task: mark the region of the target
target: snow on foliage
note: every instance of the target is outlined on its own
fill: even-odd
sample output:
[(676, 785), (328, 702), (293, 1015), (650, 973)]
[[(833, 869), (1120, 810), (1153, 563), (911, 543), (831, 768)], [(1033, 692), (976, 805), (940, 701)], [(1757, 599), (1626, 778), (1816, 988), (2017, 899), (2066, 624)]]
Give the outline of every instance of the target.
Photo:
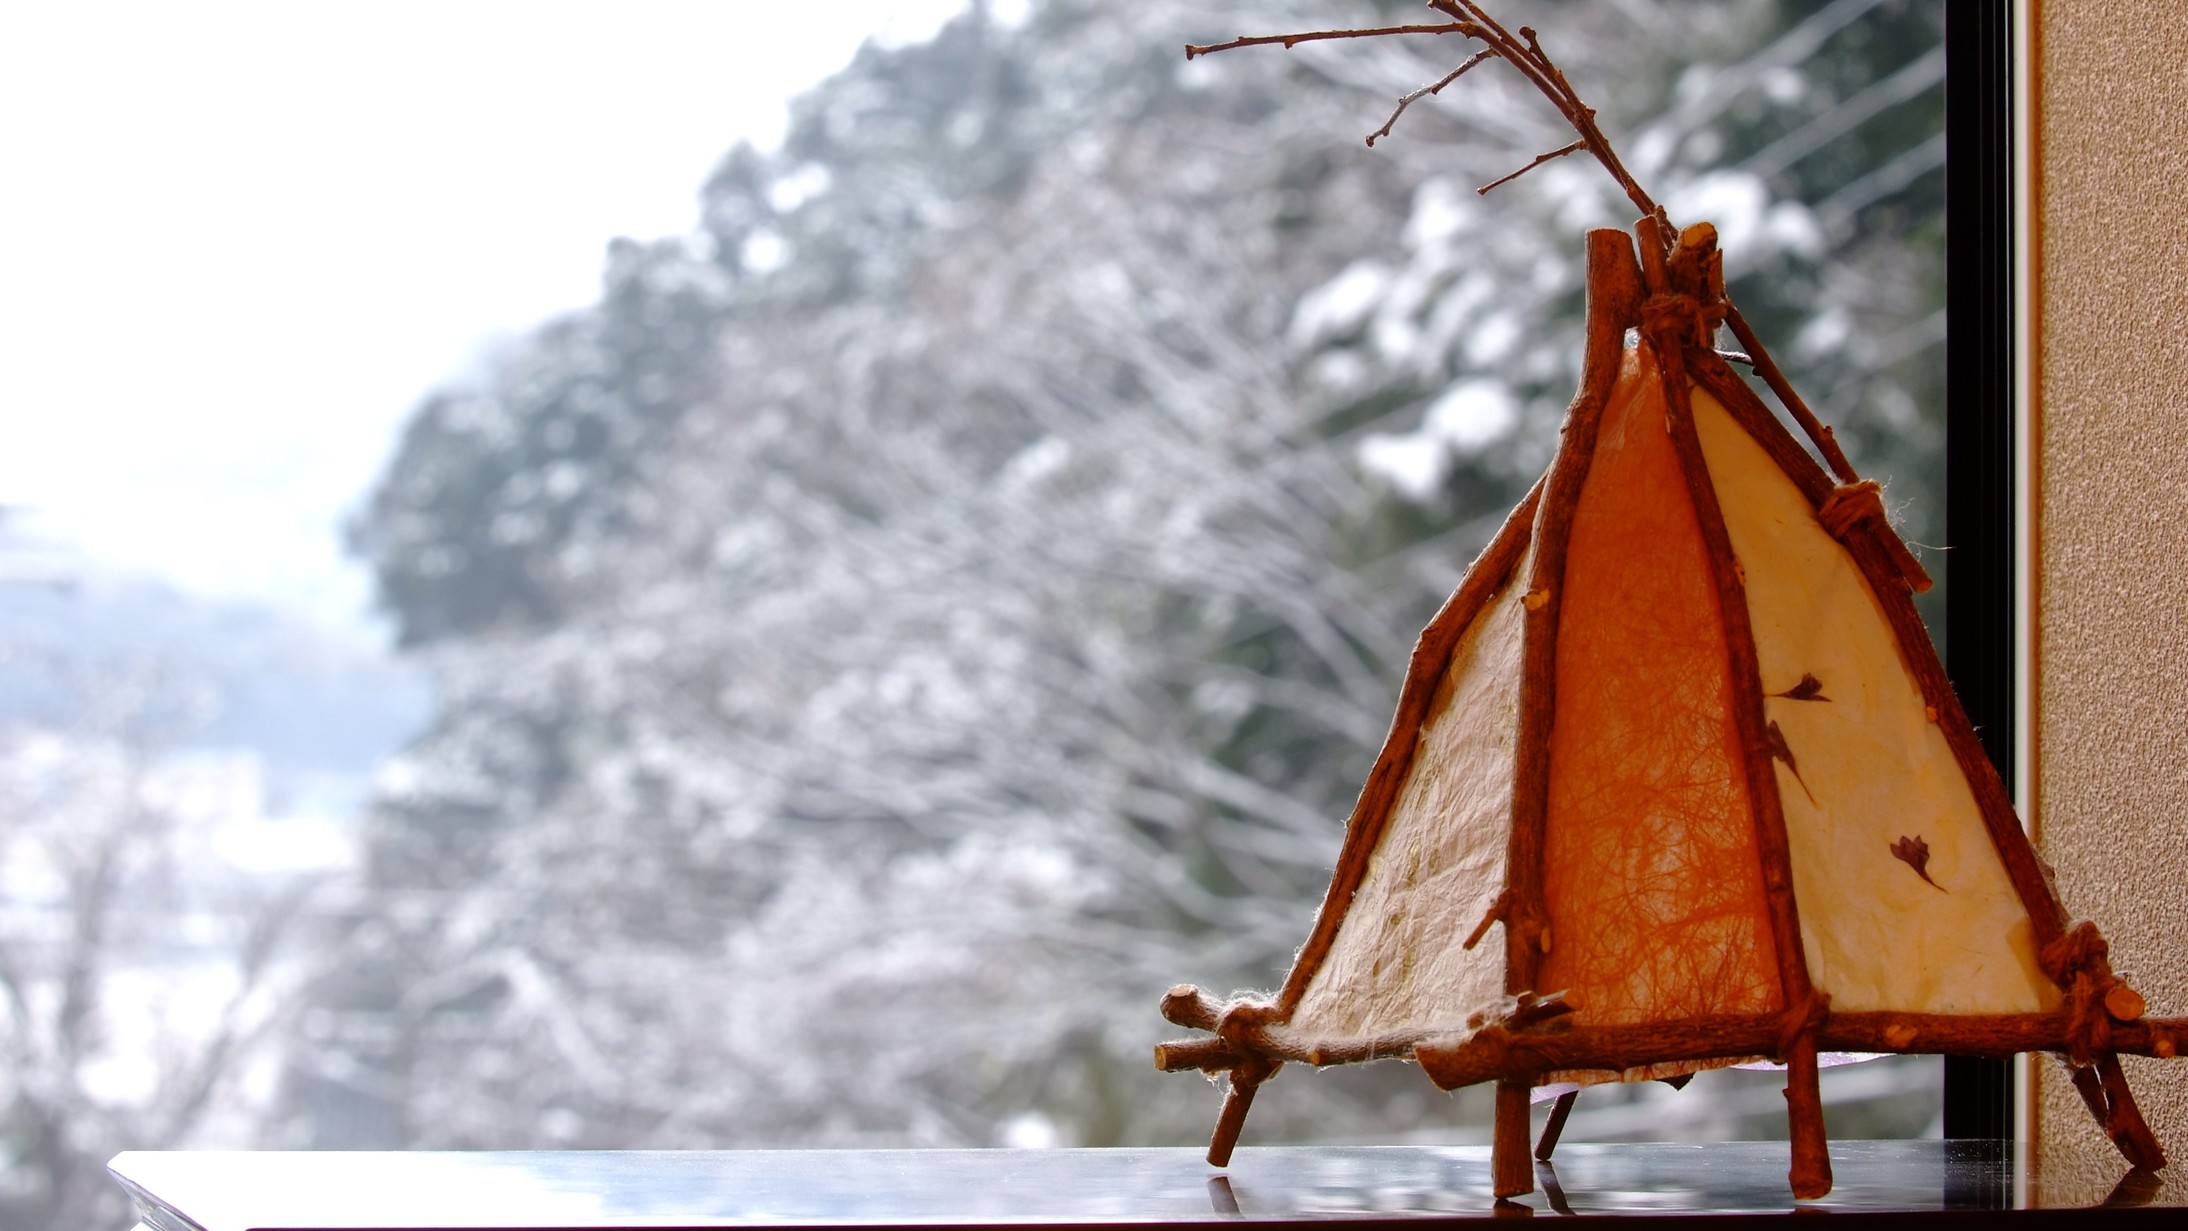
[[(802, 102), (781, 153), (733, 150), (704, 191), (701, 241), (617, 245), (599, 305), (538, 333), (482, 388), (429, 400), (356, 531), (408, 640), (438, 664), (440, 719), (384, 784), (355, 919), (332, 940), (291, 1094), (324, 1145), (1133, 1144), (1197, 1138), (1210, 1105), (1153, 1073), (1154, 1001), (1172, 979), (1265, 986), (1287, 966), (1336, 855), (1340, 823), (1384, 729), (1414, 631), (1545, 458), (1577, 373), (1581, 227), (1625, 222), (1607, 183), (1558, 163), (1480, 199), (1471, 190), (1567, 139), (1523, 87), (1486, 70), (1412, 112), (1371, 152), (1360, 141), (1401, 93), (1446, 71), (1456, 43), (1354, 42), (1180, 64), (1186, 40), (1379, 20), (1410, 5), (1049, 1), (1000, 21), (979, 5), (923, 45), (873, 49)], [(1637, 3), (1545, 11), (1536, 21), (1567, 70), (1651, 159), (1667, 199), (1721, 212), (1746, 313), (1774, 335), (1880, 337), (1935, 310), (1936, 184), (1879, 199), (1859, 247), (1824, 253), (1808, 213), (1848, 150), (1763, 175), (1715, 170), (1848, 100), (1937, 41), (1935, 6), (1876, 3), (1825, 31), (1802, 5)], [(1256, 1131), (1336, 1137), (1394, 1132), (1426, 1113), (1404, 1072), (1302, 1079)], [(1852, 342), (1804, 370), (1872, 469), (1928, 466), (1864, 425), (1859, 400), (1881, 385), (1930, 400), (1921, 354), (1883, 371), (1847, 361)], [(1852, 134), (1881, 159), (1936, 128), (1934, 97)]]

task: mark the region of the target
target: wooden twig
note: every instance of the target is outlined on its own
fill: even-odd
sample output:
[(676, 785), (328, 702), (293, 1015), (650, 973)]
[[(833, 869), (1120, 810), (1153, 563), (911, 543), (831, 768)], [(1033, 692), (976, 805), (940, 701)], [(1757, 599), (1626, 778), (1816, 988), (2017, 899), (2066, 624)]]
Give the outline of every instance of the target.
[(1928, 592), (1934, 584), (1927, 572), (1901, 539), (1889, 529), (1889, 521), (1882, 504), (1881, 485), (1872, 479), (1838, 485), (1819, 511), (1820, 519), (1834, 538), (1845, 541), (1854, 525), (1866, 525), (1893, 560), (1905, 583), (1916, 593)]
[(2108, 1110), (2101, 1082), (2094, 1065), (2072, 1065), (2070, 1061), (2070, 1082), (2100, 1127), (2108, 1120)]
[(1535, 1147), (1533, 1158), (1538, 1162), (1546, 1163), (1550, 1161), (1561, 1136), (1564, 1126), (1577, 1099), (1578, 1090), (1568, 1090), (1557, 1096)]
[[(1567, 555), (1574, 517), (1592, 460), (1601, 419), (1621, 370), (1625, 330), (1638, 319), (1643, 287), (1628, 235), (1604, 228), (1587, 233), (1588, 296), (1582, 383), (1569, 409), (1537, 517), (1534, 554), (1522, 634), (1522, 672), (1511, 825), (1507, 846), (1504, 923), (1507, 993), (1531, 993), (1537, 986), (1547, 927), (1543, 882), (1543, 850), (1549, 803), (1551, 734), (1555, 712), (1557, 643)], [(1501, 1197), (1532, 1190), (1532, 1170), (1528, 1163), (1528, 1098), (1524, 1084), (1515, 1095), (1500, 1085), (1493, 1136), (1492, 1171)]]
[(1395, 124), (1411, 104), (1426, 96), (1437, 94), (1472, 68), (1496, 55), (1495, 51), (1486, 49), (1476, 53), (1438, 81), (1410, 92), (1401, 97), (1392, 113), (1381, 128), (1368, 135), (1365, 140), (1367, 146), (1372, 149), (1379, 138), (1390, 135)]
[(2133, 1166), (2148, 1171), (2162, 1170), (2166, 1164), (2164, 1152), (2138, 1109), (2115, 1054), (2107, 1053), (2098, 1060), (2097, 1069), (2108, 1107), (2103, 1127), (2120, 1152)]
[(1511, 892), (1508, 886), (1499, 892), (1474, 928), (1462, 943), (1462, 950), (1471, 951), (1487, 933), (1489, 928), (1495, 924), (1502, 921), (1510, 903)]
[(1532, 1080), (1524, 1077), (1517, 1080), (1501, 1080), (1496, 1086), (1491, 1161), (1493, 1192), (1498, 1199), (1510, 1198), (1534, 1191), (1534, 1172), (1529, 1152), (1529, 1140)]
[(1855, 483), (1860, 479), (1836, 440), (1832, 429), (1822, 424), (1774, 362), (1745, 319), (1728, 300), (1726, 322), (1748, 352), (1750, 364), (1763, 379), (1814, 444), (1840, 483)]
[[(1531, 1081), (1545, 1073), (1571, 1070), (1617, 1074), (1654, 1064), (1780, 1056), (1786, 1019), (1777, 1013), (1711, 1015), (1666, 1022), (1600, 1026), (1571, 1025), (1558, 1001), (1540, 1001), (1492, 1022), (1477, 1023), (1455, 1036), (1390, 1037), (1324, 1042), (1292, 1038), (1280, 1025), (1246, 1033), (1243, 1048), (1216, 1037), (1167, 1042), (1155, 1048), (1157, 1067), (1167, 1072), (1224, 1072), (1255, 1058), (1323, 1065), (1405, 1057), (1417, 1059), (1435, 1082), (1446, 1089), (1503, 1079)], [(1947, 1015), (1885, 1011), (1825, 1012), (1812, 1026), (1818, 1048), (1832, 1051), (2006, 1057), (2025, 1052), (2068, 1052), (2077, 1037), (2077, 1024), (2069, 1012)], [(2111, 1023), (2109, 1053), (2169, 1058), (2188, 1052), (2188, 1018), (2140, 1018)], [(2072, 1070), (2100, 1122), (2110, 1115), (2098, 1064)]]
[(1259, 1085), (1276, 1071), (1278, 1063), (1251, 1057), (1231, 1071), (1231, 1080), (1217, 1125), (1212, 1135), (1207, 1161), (1217, 1167), (1227, 1166)]
[[(1644, 341), (1655, 354), (1673, 446), (1698, 524), (1720, 617), (1733, 722), (1738, 735), (1782, 998), (1787, 1015), (1804, 1014), (1815, 996), (1807, 966), (1793, 889), (1790, 848), (1768, 732), (1758, 657), (1744, 583), (1694, 422), (1686, 360), (1690, 351), (1714, 352), (1696, 345), (1695, 318), (1709, 300), (1706, 271), (1713, 266), (1715, 231), (1699, 223), (1682, 237), (1660, 280), (1649, 287), (1660, 303), (1670, 299), (1695, 305), (1696, 312), (1656, 314), (1644, 329)], [(1792, 1150), (1792, 1187), (1797, 1198), (1810, 1199), (1826, 1196), (1831, 1186), (1813, 1033), (1805, 1023), (1775, 1049), (1786, 1058)], [(1643, 250), (1658, 246), (1656, 217), (1639, 222)]]
[(1191, 1029), (1215, 1031), (1221, 1022), (1222, 1005), (1191, 984), (1178, 984), (1169, 989), (1160, 1005), (1161, 1014), (1167, 1021)]
[(1442, 12), (1493, 48), (1527, 78), (1561, 113), (1590, 151), (1643, 215), (1655, 215), (1660, 209), (1626, 169), (1596, 123), (1595, 112), (1582, 101), (1561, 72), (1543, 51), (1533, 30), (1524, 28), (1518, 40), (1473, 0), (1430, 0), (1430, 7)]
[[(1517, 38), (1472, 0), (1430, 0), (1429, 7), (1451, 18), (1451, 22), (1366, 29), (1312, 31), (1263, 36), (1244, 36), (1220, 44), (1186, 46), (1187, 58), (1252, 46), (1279, 46), (1289, 49), (1306, 42), (1413, 34), (1460, 34), (1487, 44), (1485, 49), (1425, 92), (1434, 94), (1481, 60), (1492, 56), (1506, 60), (1543, 94), (1575, 129), (1582, 147), (1590, 151), (1644, 215), (1658, 214), (1660, 209), (1626, 169), (1596, 123), (1594, 109), (1587, 107), (1542, 48), (1534, 30), (1522, 27)], [(1378, 137), (1388, 135), (1400, 114), (1424, 93), (1418, 90), (1403, 98), (1385, 126), (1367, 140), (1370, 147)]]
[[(1426, 1039), (1415, 1046), (1415, 1058), (1439, 1088), (1454, 1089), (1495, 1080), (1529, 1081), (1552, 1072), (1600, 1072), (1610, 1078), (1652, 1065), (1692, 1061), (1774, 1058), (1783, 1021), (1777, 1013), (1711, 1015), (1666, 1022), (1587, 1026), (1519, 1032), (1485, 1029), (1459, 1042)], [(2065, 1051), (2074, 1028), (2067, 1014), (1944, 1015), (1867, 1011), (1827, 1014), (1813, 1030), (1817, 1048), (1832, 1051), (2006, 1057), (2030, 1051)], [(2172, 1057), (2188, 1050), (2188, 1017), (2116, 1024), (2113, 1036), (2114, 1053)], [(2102, 1086), (2096, 1067), (2087, 1071)]]
[[(1472, 1015), (1467, 1021), (1428, 1031), (1329, 1040), (1301, 1036), (1282, 1023), (1266, 1020), (1241, 1021), (1228, 1018), (1217, 1022), (1218, 1037), (1166, 1042), (1155, 1046), (1155, 1067), (1164, 1072), (1194, 1071), (1215, 1072), (1234, 1070), (1253, 1061), (1300, 1062), (1320, 1066), (1409, 1057), (1423, 1038), (1468, 1035), (1492, 1028), (1510, 1033), (1539, 1028), (1573, 1013), (1574, 1006), (1556, 994), (1547, 997), (1521, 996)], [(1171, 1021), (1190, 1025), (1209, 1020), (1201, 1007), (1184, 1007)], [(1166, 1011), (1180, 1003), (1180, 991), (1199, 998), (1201, 1006), (1211, 1003), (1193, 987), (1176, 988), (1165, 1000)], [(1268, 1006), (1248, 1004), (1252, 1017), (1266, 1019)]]
[(1576, 140), (1566, 146), (1538, 155), (1534, 160), (1522, 167), (1476, 189), (1477, 195), (1485, 196), (1494, 189), (1518, 178), (1540, 165), (1582, 150), (1587, 147), (1585, 140)]
[(1214, 1038), (1199, 1038), (1158, 1043), (1154, 1049), (1155, 1068), (1163, 1072), (1200, 1071), (1210, 1073), (1228, 1071), (1236, 1067), (1244, 1058), (1245, 1054), (1234, 1049), (1222, 1040)]
[(1300, 1041), (1278, 1030), (1253, 1039), (1254, 1051), (1245, 1051), (1217, 1037), (1174, 1041), (1157, 1044), (1154, 1051), (1156, 1069), (1166, 1072), (1200, 1071), (1209, 1073), (1233, 1070), (1250, 1055), (1263, 1055), (1274, 1059), (1323, 1066), (1409, 1058), (1418, 1039), (1411, 1036), (1383, 1036), (1336, 1041)]
[(1827, 1137), (1820, 1098), (1818, 1050), (1813, 1034), (1803, 1033), (1786, 1055), (1787, 1083), (1784, 1092), (1787, 1099), (1791, 1159), (1788, 1179), (1795, 1198), (1803, 1200), (1818, 1200), (1830, 1194), (1833, 1184)]
[(1638, 318), (1643, 286), (1629, 237), (1622, 230), (1598, 229), (1587, 233), (1588, 275), (1587, 329), (1581, 385), (1567, 412), (1558, 453), (1544, 482), (1544, 493), (1536, 517), (1534, 558), (1524, 616), (1519, 726), (1503, 906), (1508, 994), (1530, 993), (1536, 987), (1545, 917), (1542, 882), (1542, 842), (1548, 813), (1550, 732), (1554, 724), (1556, 651), (1566, 559), (1574, 515), (1592, 460), (1597, 430), (1621, 369), (1624, 333)]
[(1243, 47), (1277, 45), (1289, 50), (1305, 42), (1412, 34), (1466, 33), (1463, 25), (1448, 23), (1435, 23), (1364, 29), (1313, 31), (1270, 36), (1241, 37), (1224, 43), (1209, 45), (1186, 44), (1185, 51), (1188, 59)]
[(1811, 509), (1818, 512), (1834, 489), (1834, 481), (1790, 434), (1750, 386), (1738, 374), (1731, 371), (1723, 355), (1691, 354), (1689, 375), (1712, 396), (1765, 452), (1801, 493)]

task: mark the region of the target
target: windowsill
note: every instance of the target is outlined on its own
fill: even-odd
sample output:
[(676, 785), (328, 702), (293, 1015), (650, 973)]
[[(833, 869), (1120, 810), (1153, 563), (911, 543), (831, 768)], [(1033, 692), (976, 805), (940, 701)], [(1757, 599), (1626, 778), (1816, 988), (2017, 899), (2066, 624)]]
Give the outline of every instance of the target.
[[(1190, 1149), (1053, 1150), (368, 1153), (130, 1152), (115, 1158), (111, 1171), (138, 1201), (146, 1227), (159, 1231), (384, 1229), (967, 1225), (1032, 1226), (1445, 1219), (1524, 1214), (1491, 1199), (1487, 1147), (1284, 1147), (1241, 1149), (1225, 1171), (1215, 1171)], [(1658, 1216), (1707, 1215), (1713, 1228), (1737, 1225), (1742, 1214), (1778, 1217), (1795, 1208), (1848, 1215), (1870, 1224), (1976, 1215), (1987, 1221), (2016, 1202), (2043, 1209), (2042, 1184), (2016, 1171), (1998, 1142), (1833, 1142), (1834, 1191), (1825, 1201), (1794, 1204), (1787, 1190), (1785, 1143), (1562, 1145), (1554, 1169), (1538, 1168), (1538, 1191), (1520, 1201), (1534, 1214), (1632, 1213)], [(2106, 1221), (2178, 1220), (2188, 1186), (2147, 1177), (2114, 1196), (2160, 1204), (2105, 1209)]]

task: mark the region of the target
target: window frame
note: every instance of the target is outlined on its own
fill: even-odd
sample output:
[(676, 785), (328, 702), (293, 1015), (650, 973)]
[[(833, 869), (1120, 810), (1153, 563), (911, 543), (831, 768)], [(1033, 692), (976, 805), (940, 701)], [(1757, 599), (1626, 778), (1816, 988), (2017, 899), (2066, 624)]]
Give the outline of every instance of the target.
[[(1946, 5), (1946, 385), (1946, 667), (1969, 718), (2004, 781), (2015, 784), (2021, 719), (2016, 688), (2021, 616), (2016, 601), (2019, 527), (2015, 460), (2020, 434), (2016, 420), (2016, 133), (2014, 29), (2017, 5), (2003, 0)], [(2015, 1135), (2014, 1088), (2009, 1062), (1968, 1057), (1945, 1058), (1942, 1131), (1947, 1139), (2010, 1139)]]

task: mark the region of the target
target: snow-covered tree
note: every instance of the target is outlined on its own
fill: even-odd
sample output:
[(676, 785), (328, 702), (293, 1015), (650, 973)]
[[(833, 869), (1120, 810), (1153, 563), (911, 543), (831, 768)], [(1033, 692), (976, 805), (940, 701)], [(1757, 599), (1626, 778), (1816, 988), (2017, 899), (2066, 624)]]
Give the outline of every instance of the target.
[(241, 876), (217, 849), (222, 826), (255, 819), (254, 777), (235, 764), (176, 759), (178, 739), (196, 726), (206, 693), (181, 672), (154, 664), (69, 679), (80, 710), (66, 721), (0, 726), (0, 1224), (29, 1229), (123, 1225), (129, 1202), (106, 1174), (105, 1163), (118, 1150), (245, 1144), (258, 1140), (252, 1116), (265, 1114), (277, 1075), (281, 1015), (296, 990), (287, 948), (314, 886), (309, 878)]
[[(1383, 21), (1408, 5), (1050, 1), (1007, 24), (979, 4), (927, 45), (863, 54), (803, 102), (781, 151), (734, 150), (707, 187), (694, 235), (612, 248), (602, 302), (527, 339), (490, 378), (429, 400), (356, 532), (408, 641), (438, 665), (442, 709), (434, 731), (385, 777), (358, 902), (306, 1024), (300, 1101), (352, 1108), (320, 1122), (329, 1144), (635, 1145), (1189, 1141), (1210, 1109), (1148, 1066), (1156, 997), (1174, 979), (1265, 984), (1281, 973), (1326, 880), (1350, 797), (1382, 735), (1413, 633), (1544, 460), (1577, 373), (1581, 229), (1628, 221), (1590, 168), (1554, 162), (1482, 199), (1472, 190), (1565, 141), (1555, 116), (1493, 66), (1414, 106), (1372, 151), (1361, 142), (1404, 92), (1444, 74), (1466, 50), (1454, 41), (1336, 43), (1184, 63), (1178, 46), (1232, 34)], [(1745, 312), (1787, 348), (1870, 469), (1916, 481), (1934, 465), (1921, 341), (1937, 332), (1934, 5), (1629, 2), (1548, 10), (1534, 21), (1676, 216), (1718, 222)], [(1268, 1105), (1258, 1131), (1385, 1132), (1419, 1115), (1419, 1085), (1370, 1071), (1316, 1080)]]

